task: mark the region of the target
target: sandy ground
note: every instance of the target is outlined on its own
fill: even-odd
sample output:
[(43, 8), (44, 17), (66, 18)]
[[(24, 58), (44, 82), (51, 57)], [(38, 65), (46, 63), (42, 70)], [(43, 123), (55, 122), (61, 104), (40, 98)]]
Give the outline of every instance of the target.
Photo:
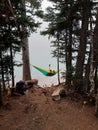
[(98, 117), (97, 119), (94, 115), (94, 111), (95, 107), (93, 106), (83, 105), (81, 101), (76, 102), (76, 101), (71, 100), (69, 97), (63, 98), (59, 101), (53, 101), (51, 95), (51, 94), (53, 90), (52, 88), (47, 88), (47, 91), (44, 89), (37, 87), (30, 89), (26, 92), (26, 94), (22, 96), (16, 96), (8, 98), (5, 100), (3, 108), (0, 109), (0, 130), (98, 130)]

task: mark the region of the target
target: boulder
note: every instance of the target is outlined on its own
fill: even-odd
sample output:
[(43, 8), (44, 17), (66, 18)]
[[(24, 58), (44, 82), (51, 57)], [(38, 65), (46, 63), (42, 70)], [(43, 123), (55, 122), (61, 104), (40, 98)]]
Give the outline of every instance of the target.
[(38, 80), (37, 79), (33, 79), (31, 80), (27, 80), (26, 83), (28, 87), (33, 87), (35, 84), (37, 87), (38, 83)]
[(64, 88), (57, 88), (57, 89), (53, 91), (52, 95), (52, 99), (56, 101), (60, 100), (61, 98), (66, 96), (66, 93)]

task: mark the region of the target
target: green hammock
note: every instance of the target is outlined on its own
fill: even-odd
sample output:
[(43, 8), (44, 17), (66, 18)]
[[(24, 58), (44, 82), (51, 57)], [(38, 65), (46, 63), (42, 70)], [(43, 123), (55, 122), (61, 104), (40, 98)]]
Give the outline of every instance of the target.
[(46, 76), (53, 76), (59, 71), (55, 70), (50, 70), (52, 69), (47, 70), (43, 68), (41, 68), (37, 66), (32, 65), (34, 66), (33, 67), (37, 69), (39, 71)]

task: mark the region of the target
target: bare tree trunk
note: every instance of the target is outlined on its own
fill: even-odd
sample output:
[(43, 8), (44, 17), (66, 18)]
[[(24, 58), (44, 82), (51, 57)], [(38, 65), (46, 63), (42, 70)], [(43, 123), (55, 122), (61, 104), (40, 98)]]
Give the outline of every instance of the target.
[(3, 104), (2, 97), (2, 91), (1, 84), (1, 80), (0, 83), (0, 108)]
[(13, 60), (13, 56), (12, 47), (10, 45), (10, 51), (11, 63), (11, 69), (12, 81), (12, 86), (13, 88), (15, 84), (14, 77), (14, 69)]
[(80, 38), (80, 42), (78, 54), (77, 58), (76, 69), (75, 78), (76, 76), (77, 83), (78, 84), (74, 85), (78, 87), (75, 89), (79, 89), (80, 92), (83, 88), (83, 72), (84, 66), (85, 56), (86, 50), (87, 36), (88, 25), (90, 10), (89, 5), (90, 1), (88, 0), (84, 0), (83, 9), (83, 11), (82, 24)]
[[(98, 65), (98, 9), (97, 12), (97, 16), (96, 21), (96, 25), (94, 29), (94, 38), (93, 43), (94, 41), (94, 47), (93, 45), (94, 49), (94, 61), (95, 69)], [(96, 101), (95, 114), (97, 118), (98, 116), (98, 89), (97, 89)]]
[(83, 91), (88, 92), (90, 89), (89, 83), (89, 79), (90, 67), (90, 53), (89, 55), (88, 62), (86, 66), (85, 73), (85, 84), (83, 90)]
[[(23, 80), (31, 80), (30, 66), (29, 55), (29, 48), (28, 39), (27, 30), (25, 26), (22, 26), (21, 31), (22, 29), (22, 33), (23, 33), (21, 38), (22, 40), (23, 45), (22, 49), (22, 53), (23, 67)], [(26, 9), (25, 4), (25, 0), (22, 0), (22, 8), (24, 9), (24, 13), (23, 11), (22, 14), (25, 18), (26, 16), (26, 14), (25, 7)]]
[(22, 53), (23, 67), (23, 80), (31, 80), (31, 76), (30, 67), (29, 54), (29, 50), (28, 39), (26, 37), (22, 39), (23, 41), (23, 46), (22, 50), (23, 54)]
[(4, 74), (4, 69), (2, 56), (2, 51), (0, 52), (1, 64), (1, 72), (2, 78), (3, 90), (5, 91), (6, 88), (5, 87)]
[(92, 33), (91, 40), (91, 52), (90, 65), (90, 72), (89, 76), (90, 84), (90, 93), (92, 93), (93, 92), (95, 87), (94, 76), (95, 76), (94, 71), (94, 61), (93, 56), (94, 58), (93, 49), (93, 35)]
[(97, 89), (96, 101), (95, 112), (95, 116), (98, 117), (98, 91)]
[(58, 46), (58, 50), (57, 54), (58, 52), (57, 57), (57, 64), (58, 76), (58, 84), (60, 84), (60, 78), (59, 65), (59, 52), (60, 54), (59, 49), (59, 33), (57, 33)]
[[(57, 63), (58, 76), (58, 83), (60, 86), (60, 78), (59, 65), (59, 50), (58, 50)], [(58, 44), (59, 44), (59, 43), (58, 42)]]

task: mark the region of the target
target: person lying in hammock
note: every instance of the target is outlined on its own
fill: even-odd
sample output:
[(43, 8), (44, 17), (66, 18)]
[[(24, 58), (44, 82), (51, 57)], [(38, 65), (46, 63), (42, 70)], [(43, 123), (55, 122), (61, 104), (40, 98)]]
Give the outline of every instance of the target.
[(51, 66), (49, 63), (49, 73), (54, 73), (56, 71), (54, 70), (53, 70), (50, 68)]
[(54, 73), (56, 71), (54, 70), (50, 70), (52, 69), (48, 70), (51, 72), (49, 73)]
[(59, 71), (55, 70), (51, 70), (49, 65), (49, 69), (46, 69), (36, 66), (33, 65), (33, 67), (37, 69), (39, 71), (46, 76), (53, 76)]

